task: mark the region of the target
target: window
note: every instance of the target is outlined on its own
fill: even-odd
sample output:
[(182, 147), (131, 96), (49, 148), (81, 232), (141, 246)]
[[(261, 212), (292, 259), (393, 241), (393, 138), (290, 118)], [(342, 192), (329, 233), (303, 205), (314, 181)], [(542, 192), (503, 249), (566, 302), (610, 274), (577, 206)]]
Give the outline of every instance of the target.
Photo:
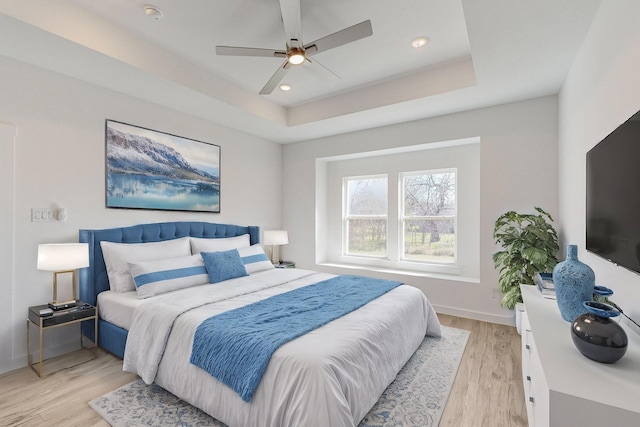
[(378, 176), (356, 177), (346, 177), (343, 182), (344, 196), (343, 206), (344, 218), (343, 224), (344, 230), (343, 234), (344, 238), (343, 253), (347, 255), (375, 257), (387, 257), (388, 189), (387, 175)]
[(436, 275), (440, 280), (455, 276), (476, 280), (480, 273), (480, 142), (478, 137), (447, 142), (425, 144), (398, 149), (367, 152), (316, 159), (316, 254), (316, 264), (408, 275)]
[[(343, 227), (344, 244), (343, 255), (422, 263), (454, 263), (456, 259), (456, 169), (443, 170), (397, 173), (400, 189), (398, 206), (400, 206), (398, 235), (388, 236), (388, 180), (387, 175), (356, 177), (346, 177), (343, 181), (344, 196), (343, 209), (344, 214)], [(398, 243), (394, 247), (400, 247), (397, 254), (388, 254), (387, 238)]]
[(456, 170), (442, 170), (405, 173), (401, 173), (401, 198), (402, 196), (400, 219), (400, 237), (403, 250), (400, 258), (405, 261), (420, 262), (455, 263), (456, 257)]

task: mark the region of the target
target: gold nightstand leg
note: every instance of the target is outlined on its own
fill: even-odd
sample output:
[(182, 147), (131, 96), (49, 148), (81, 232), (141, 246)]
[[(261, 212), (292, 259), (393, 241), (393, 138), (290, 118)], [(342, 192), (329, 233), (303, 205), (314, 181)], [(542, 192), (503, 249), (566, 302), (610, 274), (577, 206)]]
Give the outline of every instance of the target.
[(33, 362), (31, 357), (30, 344), (31, 339), (30, 337), (31, 321), (27, 319), (27, 354), (28, 364), (31, 369), (42, 379), (42, 367), (43, 363), (42, 344), (43, 339), (42, 335), (43, 335), (42, 327), (39, 327), (40, 332), (39, 337), (39, 366), (37, 370), (34, 366), (36, 362)]
[(27, 353), (28, 365), (33, 369), (31, 361), (30, 344), (30, 320), (27, 320)]
[(99, 323), (97, 308), (96, 306), (96, 315), (94, 321), (94, 325), (95, 331), (94, 336), (95, 354), (97, 358), (98, 350), (98, 321)]
[[(80, 335), (80, 341), (81, 347), (82, 349), (86, 349), (91, 351), (94, 353), (95, 357), (97, 357), (98, 351), (98, 319), (97, 315), (93, 317), (94, 325), (94, 344), (91, 346), (85, 346), (84, 343), (84, 337), (82, 332), (82, 328), (81, 326)], [(93, 318), (90, 318), (86, 320), (90, 320)]]
[(40, 324), (39, 331), (39, 377), (42, 378), (43, 360), (43, 328)]

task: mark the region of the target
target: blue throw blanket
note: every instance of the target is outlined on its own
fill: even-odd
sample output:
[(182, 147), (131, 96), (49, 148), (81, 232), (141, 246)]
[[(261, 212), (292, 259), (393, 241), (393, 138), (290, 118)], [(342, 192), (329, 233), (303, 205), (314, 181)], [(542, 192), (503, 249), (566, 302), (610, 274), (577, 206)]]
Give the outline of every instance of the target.
[(401, 283), (359, 276), (343, 275), (284, 293), (267, 298), (258, 302), (211, 317), (199, 325), (195, 333), (190, 361), (236, 391), (245, 402), (249, 402), (260, 381), (273, 353), (282, 345), (333, 320), (351, 312), (400, 285)]

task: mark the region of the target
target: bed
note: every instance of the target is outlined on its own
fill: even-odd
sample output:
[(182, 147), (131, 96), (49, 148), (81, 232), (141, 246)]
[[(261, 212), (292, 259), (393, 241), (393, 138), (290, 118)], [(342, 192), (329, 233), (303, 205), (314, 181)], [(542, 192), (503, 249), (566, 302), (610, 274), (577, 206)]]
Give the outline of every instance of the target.
[[(134, 292), (111, 292), (101, 242), (133, 244), (164, 242), (173, 243), (185, 238), (218, 239), (222, 242), (246, 236), (250, 246), (259, 248), (259, 227), (199, 222), (170, 222), (101, 230), (80, 230), (79, 241), (89, 243), (90, 266), (80, 271), (80, 300), (99, 306), (98, 346), (124, 359), (124, 368), (137, 373), (147, 383), (153, 382), (230, 426), (355, 426), (364, 417), (427, 335), (440, 336), (440, 326), (435, 312), (422, 292), (408, 285), (393, 286), (368, 302), (279, 346), (271, 356), (256, 386), (247, 397), (192, 362), (199, 330), (208, 320), (239, 312), (244, 308), (257, 306), (267, 301), (336, 284), (350, 278), (301, 269), (281, 269), (267, 268), (209, 285), (192, 286), (139, 299)], [(82, 332), (93, 339), (93, 329), (88, 328)]]

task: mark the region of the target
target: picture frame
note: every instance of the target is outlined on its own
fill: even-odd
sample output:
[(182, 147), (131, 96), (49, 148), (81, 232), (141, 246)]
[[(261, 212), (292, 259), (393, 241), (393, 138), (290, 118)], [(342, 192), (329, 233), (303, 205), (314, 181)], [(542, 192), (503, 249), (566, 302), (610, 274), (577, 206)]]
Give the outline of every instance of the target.
[(113, 208), (142, 209), (220, 213), (220, 146), (188, 138), (107, 119), (105, 123), (106, 199), (106, 207)]

